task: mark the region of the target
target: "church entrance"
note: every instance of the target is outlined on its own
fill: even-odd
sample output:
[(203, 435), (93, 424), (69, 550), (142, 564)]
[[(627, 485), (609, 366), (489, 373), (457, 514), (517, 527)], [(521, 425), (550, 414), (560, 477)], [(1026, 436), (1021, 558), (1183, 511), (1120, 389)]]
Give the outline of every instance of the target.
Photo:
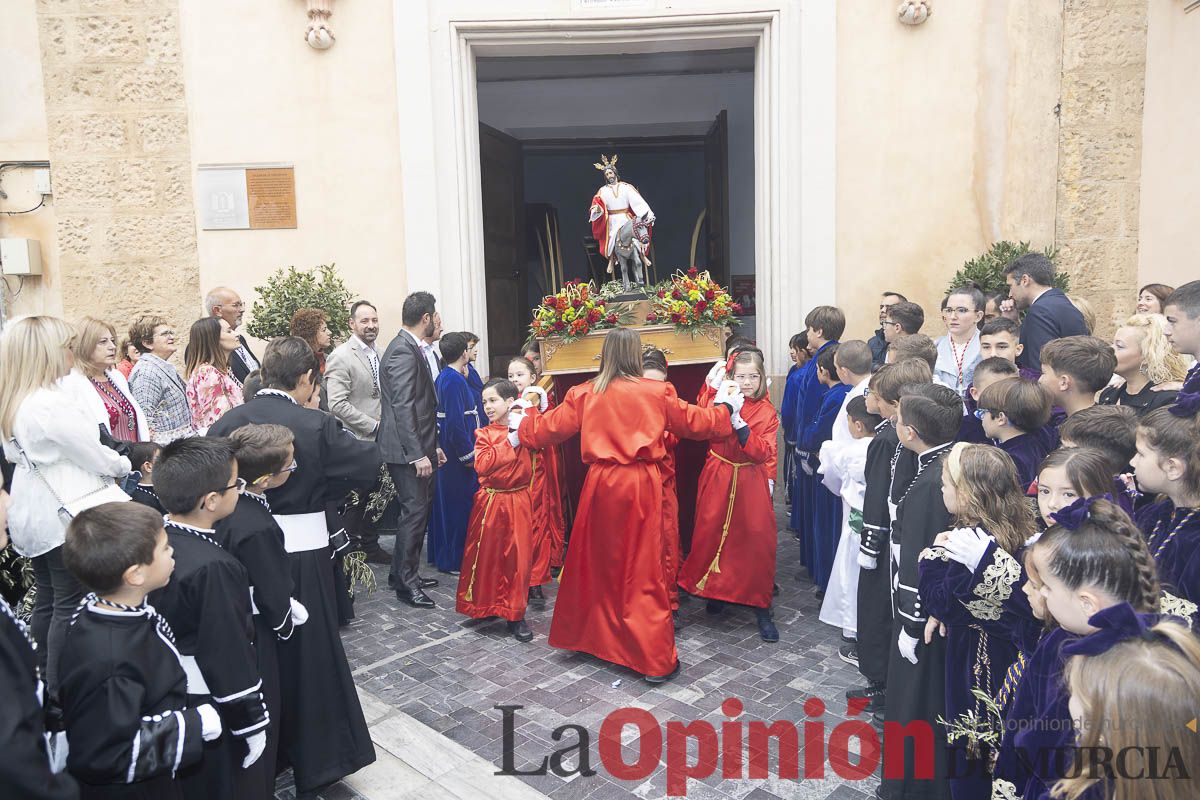
[(693, 265), (710, 271), (746, 308), (740, 333), (755, 336), (755, 271), (754, 50), (745, 47), (722, 50), (641, 54), (479, 58), (476, 63), (482, 226), (490, 373), (503, 374), (505, 358), (519, 352), (527, 336), (530, 309), (569, 280), (592, 281), (598, 286), (621, 275), (611, 274), (589, 220), (589, 205), (606, 178), (595, 165), (615, 155), (620, 180), (634, 186), (655, 218), (645, 282), (651, 285)]

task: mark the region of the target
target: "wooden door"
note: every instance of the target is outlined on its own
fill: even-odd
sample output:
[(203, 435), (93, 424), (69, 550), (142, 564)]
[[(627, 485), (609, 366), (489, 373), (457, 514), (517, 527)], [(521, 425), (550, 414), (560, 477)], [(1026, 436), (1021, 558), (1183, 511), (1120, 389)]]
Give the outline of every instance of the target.
[(712, 276), (719, 284), (728, 286), (730, 270), (728, 234), (728, 180), (727, 176), (728, 148), (727, 112), (723, 109), (716, 118), (705, 137), (706, 229), (705, 253), (707, 260), (707, 266)]
[(530, 312), (527, 301), (527, 277), (524, 270), (524, 204), (522, 147), (520, 141), (494, 128), (480, 124), (481, 177), (487, 319), (487, 350), (490, 356), (490, 376), (506, 375), (506, 359), (519, 354), (527, 333)]

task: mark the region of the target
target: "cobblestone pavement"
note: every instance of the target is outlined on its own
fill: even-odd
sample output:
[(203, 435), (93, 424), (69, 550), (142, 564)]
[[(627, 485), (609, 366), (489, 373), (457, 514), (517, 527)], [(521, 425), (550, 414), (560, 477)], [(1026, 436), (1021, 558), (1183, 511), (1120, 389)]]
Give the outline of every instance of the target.
[[(846, 717), (845, 688), (861, 681), (857, 671), (837, 658), (841, 632), (818, 622), (819, 605), (808, 577), (798, 582), (798, 545), (784, 528), (782, 507), (776, 506), (780, 527), (775, 619), (782, 639), (773, 645), (760, 640), (751, 610), (732, 607), (719, 616), (706, 615), (702, 599), (686, 598), (680, 611), (684, 625), (676, 640), (684, 670), (674, 681), (652, 688), (631, 671), (585, 655), (550, 649), (547, 640), (556, 587), (547, 586), (545, 603), (532, 604), (527, 617), (536, 637), (530, 644), (519, 644), (506, 634), (503, 621), (470, 621), (453, 612), (455, 578), (426, 569), (442, 583), (428, 592), (439, 607), (426, 611), (404, 607), (386, 587), (386, 567), (374, 568), (380, 589), (359, 599), (356, 620), (342, 635), (357, 684), (382, 702), (405, 713), (499, 767), (502, 762), (503, 715), (494, 706), (517, 705), (514, 740), (515, 767), (526, 770), (577, 739), (572, 732), (556, 743), (550, 736), (556, 727), (570, 723), (583, 726), (591, 735), (591, 764), (597, 775), (566, 780), (553, 775), (521, 777), (527, 784), (554, 799), (663, 798), (666, 794), (665, 755), (647, 779), (620, 781), (604, 771), (598, 755), (600, 723), (617, 708), (634, 706), (649, 710), (659, 722), (709, 720), (717, 731), (728, 718), (718, 708), (725, 698), (736, 697), (744, 704), (744, 721), (790, 720), (799, 726), (806, 718), (804, 701), (815, 696), (825, 702), (825, 735)], [(719, 765), (710, 778), (688, 780), (688, 798), (766, 800), (774, 798), (862, 800), (873, 795), (875, 780), (843, 781), (827, 767), (825, 779), (722, 779)], [(322, 794), (331, 800), (355, 800), (360, 796), (342, 783)], [(629, 745), (633, 728), (626, 728), (624, 753), (627, 763), (635, 762), (638, 752)], [(293, 798), (286, 774), (280, 781), (278, 798)]]

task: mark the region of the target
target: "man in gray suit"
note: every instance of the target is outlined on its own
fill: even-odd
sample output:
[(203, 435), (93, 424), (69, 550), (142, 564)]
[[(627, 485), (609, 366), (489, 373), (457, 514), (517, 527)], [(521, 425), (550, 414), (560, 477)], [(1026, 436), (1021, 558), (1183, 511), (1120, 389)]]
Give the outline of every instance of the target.
[(437, 442), (437, 401), (434, 382), (426, 361), (424, 340), (442, 325), (435, 298), (427, 292), (414, 292), (405, 299), (402, 309), (402, 329), (388, 346), (380, 364), (381, 414), (376, 441), (395, 485), (399, 510), (396, 541), (389, 581), (393, 582), (399, 599), (413, 607), (430, 608), (435, 604), (422, 589), (438, 585), (436, 580), (420, 577), (417, 570), (432, 503), (434, 486), (434, 470), (445, 462), (445, 456)]
[[(327, 359), (324, 381), (330, 410), (357, 438), (375, 441), (381, 413), (380, 356), (376, 348), (379, 326), (377, 310), (369, 301), (359, 300), (351, 306), (349, 324), (352, 334), (349, 340), (334, 349)], [(366, 509), (368, 492), (359, 492), (359, 502), (348, 507), (344, 515), (347, 532), (355, 549), (363, 551), (370, 563), (390, 564), (393, 558), (379, 547), (379, 535), (375, 523), (367, 517)]]

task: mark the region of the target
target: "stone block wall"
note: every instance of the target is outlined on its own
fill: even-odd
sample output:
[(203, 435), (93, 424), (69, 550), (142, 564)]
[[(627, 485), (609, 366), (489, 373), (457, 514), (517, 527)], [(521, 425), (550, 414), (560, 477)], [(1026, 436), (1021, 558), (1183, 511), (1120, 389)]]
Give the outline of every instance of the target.
[(121, 334), (140, 313), (163, 313), (181, 333), (200, 315), (200, 293), (178, 5), (178, 0), (38, 0), (38, 16), (49, 146), (60, 255), (64, 315), (69, 319), (92, 314), (113, 323)]
[(1060, 249), (1060, 264), (1072, 275), (1071, 295), (1086, 298), (1097, 311), (1097, 335), (1108, 336), (1114, 331), (1113, 321), (1133, 313), (1137, 288), (1140, 184), (1147, 25), (1147, 0), (1065, 0), (1064, 9), (1056, 231), (1056, 244)]

